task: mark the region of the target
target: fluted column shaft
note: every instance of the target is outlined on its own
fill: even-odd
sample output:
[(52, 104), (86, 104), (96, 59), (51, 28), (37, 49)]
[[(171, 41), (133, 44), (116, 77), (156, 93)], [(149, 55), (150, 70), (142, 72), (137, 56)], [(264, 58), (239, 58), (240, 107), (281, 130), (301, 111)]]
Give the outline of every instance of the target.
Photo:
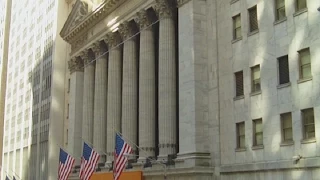
[(68, 115), (69, 119), (68, 142), (68, 150), (75, 158), (76, 156), (76, 160), (75, 164), (80, 164), (80, 162), (78, 158), (81, 157), (81, 152), (82, 142), (81, 138), (82, 132), (82, 118), (83, 90), (83, 80), (84, 76), (83, 69), (83, 60), (80, 58), (73, 57), (68, 63), (70, 72), (70, 85), (69, 106), (69, 110)]
[(114, 157), (113, 153), (115, 148), (115, 132), (121, 132), (121, 104), (122, 72), (121, 50), (120, 46), (118, 46), (120, 42), (120, 38), (118, 33), (108, 34), (108, 39), (107, 37), (109, 49), (109, 66), (108, 85), (108, 89), (107, 112), (108, 110), (107, 117), (107, 163), (111, 163), (113, 161)]
[[(94, 129), (93, 136), (93, 145), (96, 150), (102, 154), (104, 154), (106, 150), (106, 138), (105, 134), (106, 130), (107, 106), (107, 92), (108, 88), (107, 85), (108, 69), (107, 60), (107, 56), (105, 55), (102, 56), (103, 52), (103, 50), (100, 46), (100, 44), (95, 44), (93, 50), (95, 54), (96, 62), (95, 78), (94, 105), (94, 114), (93, 131)], [(104, 162), (104, 157), (100, 157), (100, 162)]]
[(173, 16), (172, 7), (168, 4), (166, 0), (157, 0), (157, 10), (159, 14), (159, 77), (159, 155), (162, 159), (166, 159), (167, 155), (176, 153), (176, 87), (176, 69), (175, 40), (175, 26)]
[(143, 10), (138, 13), (137, 23), (138, 22), (140, 26), (140, 46), (139, 77), (139, 145), (141, 149), (139, 159), (144, 159), (150, 156), (154, 157), (155, 155), (155, 107), (156, 109), (155, 102), (156, 93), (155, 89), (156, 85), (155, 76), (155, 56), (154, 37), (154, 33), (151, 26), (151, 21), (148, 16), (146, 11)]
[(82, 138), (88, 143), (93, 143), (93, 135), (94, 105), (95, 74), (95, 62), (90, 61), (93, 59), (89, 59), (87, 50), (81, 56), (84, 61), (84, 80), (83, 101), (83, 112), (82, 133)]
[[(123, 47), (123, 69), (122, 92), (122, 126), (121, 124), (122, 129), (122, 133), (124, 137), (128, 138), (127, 143), (131, 145), (131, 147), (135, 150), (137, 149), (135, 145), (137, 142), (137, 124), (138, 96), (137, 65), (137, 55), (136, 38), (132, 36), (134, 32), (134, 28), (128, 22), (124, 22), (124, 23), (120, 25), (119, 30), (123, 39), (125, 40)], [(132, 159), (136, 159), (133, 156)]]

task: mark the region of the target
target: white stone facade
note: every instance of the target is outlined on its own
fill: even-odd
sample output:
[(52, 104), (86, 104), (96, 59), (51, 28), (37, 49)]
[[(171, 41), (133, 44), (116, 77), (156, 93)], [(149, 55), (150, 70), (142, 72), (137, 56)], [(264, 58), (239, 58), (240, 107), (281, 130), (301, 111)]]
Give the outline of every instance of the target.
[[(69, 116), (69, 140), (68, 149), (78, 155), (81, 144), (73, 145), (84, 132), (74, 130), (75, 121), (84, 120), (82, 112), (78, 113), (80, 95), (88, 86), (101, 96), (86, 96), (85, 100), (91, 102), (84, 114), (93, 114), (93, 130), (86, 130), (86, 137), (94, 137), (91, 143), (103, 156), (102, 161), (107, 168), (111, 163), (114, 146), (114, 133), (118, 131), (122, 132), (131, 145), (137, 144), (141, 149), (136, 148), (140, 155), (133, 164), (133, 170), (141, 169), (146, 157), (157, 156), (158, 160), (166, 161), (169, 154), (176, 154), (175, 165), (169, 165), (167, 171), (168, 179), (220, 179), (224, 180), (239, 179), (317, 179), (320, 173), (319, 153), (320, 81), (319, 59), (320, 55), (320, 12), (316, 10), (320, 5), (318, 0), (306, 0), (307, 8), (296, 11), (296, 0), (285, 0), (285, 18), (275, 21), (275, 1), (249, 0), (180, 0), (176, 1), (156, 0), (111, 0), (96, 6), (101, 15), (90, 12), (81, 20), (74, 18), (81, 6), (76, 4), (67, 21), (60, 35), (70, 44), (72, 49), (69, 66), (72, 86), (79, 96), (69, 94), (70, 113), (78, 116)], [(74, 75), (80, 73), (86, 75), (88, 66), (79, 69), (83, 63), (77, 61), (85, 59), (81, 55), (84, 51), (95, 62), (95, 83), (102, 82), (107, 84), (86, 85), (86, 79), (83, 86), (83, 75)], [(299, 51), (309, 47), (311, 66), (311, 78), (301, 80), (299, 66)], [(305, 139), (302, 110), (313, 108), (315, 138)], [(280, 114), (290, 112), (292, 115), (292, 142), (284, 144)], [(278, 58), (288, 55), (290, 82), (280, 86), (279, 77)], [(146, 180), (163, 179), (163, 170), (155, 163), (153, 167), (143, 170)], [(261, 91), (253, 93), (251, 89), (252, 85), (251, 67), (260, 65), (260, 81)], [(263, 144), (258, 146), (254, 145), (254, 120), (262, 118)], [(245, 140), (244, 147), (238, 149), (236, 123), (245, 122), (244, 136)], [(239, 71), (243, 71), (243, 95), (236, 98), (235, 74)], [(233, 17), (241, 13), (241, 37), (234, 40), (233, 29)], [(258, 29), (249, 33), (249, 10), (255, 6)], [(123, 27), (132, 22), (140, 35), (133, 40), (124, 35), (135, 35), (127, 28), (125, 33)], [(99, 61), (107, 61), (103, 73)], [(97, 44), (103, 50), (97, 54), (94, 48)], [(130, 58), (135, 64), (123, 64)], [(292, 157), (300, 157), (296, 162)], [(89, 127), (78, 127), (83, 130)], [(87, 118), (83, 126), (89, 122)], [(71, 26), (77, 20), (78, 24)]]

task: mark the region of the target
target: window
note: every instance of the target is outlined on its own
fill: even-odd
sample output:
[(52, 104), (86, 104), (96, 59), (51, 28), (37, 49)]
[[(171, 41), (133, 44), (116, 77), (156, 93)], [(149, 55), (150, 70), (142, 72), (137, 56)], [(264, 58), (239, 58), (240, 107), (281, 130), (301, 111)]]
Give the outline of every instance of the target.
[(258, 146), (263, 145), (263, 132), (262, 119), (255, 119), (257, 120), (253, 120), (253, 146)]
[(242, 71), (235, 73), (236, 89), (236, 94), (237, 98), (239, 96), (243, 96), (244, 94), (243, 79), (243, 71)]
[(261, 91), (260, 78), (260, 66), (258, 65), (256, 66), (255, 66), (251, 68), (252, 84), (252, 92), (257, 92)]
[(285, 18), (286, 17), (285, 6), (285, 0), (276, 0), (275, 4), (276, 10), (276, 20), (281, 20)]
[(68, 91), (67, 91), (69, 94), (70, 90), (70, 77), (68, 80)]
[(310, 53), (309, 48), (301, 50), (297, 53), (299, 53), (300, 73), (300, 79), (304, 79), (312, 77), (311, 76), (311, 66)]
[(253, 7), (248, 10), (249, 12), (249, 30), (250, 32), (254, 32), (254, 31), (258, 30), (258, 26), (257, 11), (257, 7), (255, 6)]
[(292, 128), (292, 117), (291, 113), (285, 113), (280, 115), (281, 120), (282, 134), (282, 142), (288, 142), (293, 141)]
[(239, 123), (237, 123), (236, 126), (237, 130), (236, 128), (237, 138), (237, 148), (241, 149), (244, 148), (245, 148), (245, 123), (243, 122)]
[(299, 11), (304, 9), (307, 8), (307, 4), (306, 0), (296, 0), (296, 10)]
[(285, 84), (290, 82), (289, 73), (288, 56), (284, 56), (279, 58), (278, 59), (278, 66), (279, 70), (278, 68), (279, 76), (279, 84), (282, 85), (280, 84)]
[(69, 117), (69, 108), (70, 108), (68, 103), (67, 106), (67, 120)]
[(304, 139), (311, 139), (315, 138), (315, 130), (314, 113), (313, 108), (309, 108), (309, 109), (302, 110), (303, 129), (304, 135)]
[(242, 37), (241, 34), (241, 18), (240, 14), (233, 17), (233, 39), (238, 39)]

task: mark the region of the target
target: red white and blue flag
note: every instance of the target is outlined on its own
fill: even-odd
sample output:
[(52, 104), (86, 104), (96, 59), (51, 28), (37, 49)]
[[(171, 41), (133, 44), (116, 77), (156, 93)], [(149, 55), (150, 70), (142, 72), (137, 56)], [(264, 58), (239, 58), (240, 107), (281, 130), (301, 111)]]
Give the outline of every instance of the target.
[(100, 157), (100, 156), (95, 150), (91, 148), (88, 144), (84, 143), (83, 150), (83, 154), (81, 159), (81, 163), (80, 172), (79, 176), (81, 180), (89, 180), (95, 170), (97, 163)]
[[(58, 180), (67, 180), (69, 175), (71, 172), (73, 165), (75, 161), (76, 160), (72, 157), (66, 152), (62, 149), (60, 148), (59, 166), (58, 175)], [(14, 179), (15, 180), (15, 176)]]
[(122, 172), (125, 167), (126, 163), (128, 159), (126, 155), (126, 154), (130, 154), (133, 153), (133, 149), (131, 148), (129, 144), (126, 143), (118, 133), (116, 133), (116, 146), (114, 154), (115, 155), (114, 160), (114, 168), (113, 172), (114, 176), (114, 180), (118, 180)]

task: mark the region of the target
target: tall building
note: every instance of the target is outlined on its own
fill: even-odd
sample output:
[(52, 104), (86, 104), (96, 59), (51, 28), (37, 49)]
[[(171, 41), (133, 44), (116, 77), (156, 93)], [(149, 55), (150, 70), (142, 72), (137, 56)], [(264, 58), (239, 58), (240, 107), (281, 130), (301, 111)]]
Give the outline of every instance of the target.
[[(319, 67), (320, 49), (320, 14), (317, 10), (320, 2), (316, 0), (189, 0), (107, 0), (83, 1), (77, 0), (74, 5), (64, 26), (60, 33), (61, 37), (71, 45), (71, 53), (67, 60), (70, 75), (66, 76), (69, 85), (66, 94), (66, 146), (68, 152), (77, 158), (81, 157), (83, 140), (88, 143), (101, 154), (99, 166), (91, 179), (111, 179), (115, 132), (121, 132), (124, 138), (135, 150), (136, 156), (129, 156), (131, 167), (122, 175), (137, 179), (160, 179), (166, 174), (168, 179), (220, 179), (224, 180), (237, 179), (318, 179), (320, 171), (319, 157), (320, 127), (320, 72)], [(69, 179), (77, 179), (79, 170), (77, 165)], [(149, 157), (157, 159), (147, 163)]]
[(66, 64), (64, 60), (67, 55), (67, 44), (62, 40), (58, 34), (62, 27), (63, 23), (66, 19), (68, 11), (68, 4), (63, 0), (27, 0), (23, 1), (13, 0), (7, 0), (8, 4), (13, 3), (6, 8), (10, 12), (6, 20), (10, 25), (8, 33), (8, 42), (4, 41), (8, 52), (7, 78), (5, 98), (3, 150), (2, 175), (3, 179), (7, 174), (11, 179), (14, 175), (17, 179), (48, 180), (58, 179), (56, 173), (59, 161), (59, 145), (63, 143), (63, 131), (59, 129), (63, 124), (63, 113), (65, 81), (64, 81)]

